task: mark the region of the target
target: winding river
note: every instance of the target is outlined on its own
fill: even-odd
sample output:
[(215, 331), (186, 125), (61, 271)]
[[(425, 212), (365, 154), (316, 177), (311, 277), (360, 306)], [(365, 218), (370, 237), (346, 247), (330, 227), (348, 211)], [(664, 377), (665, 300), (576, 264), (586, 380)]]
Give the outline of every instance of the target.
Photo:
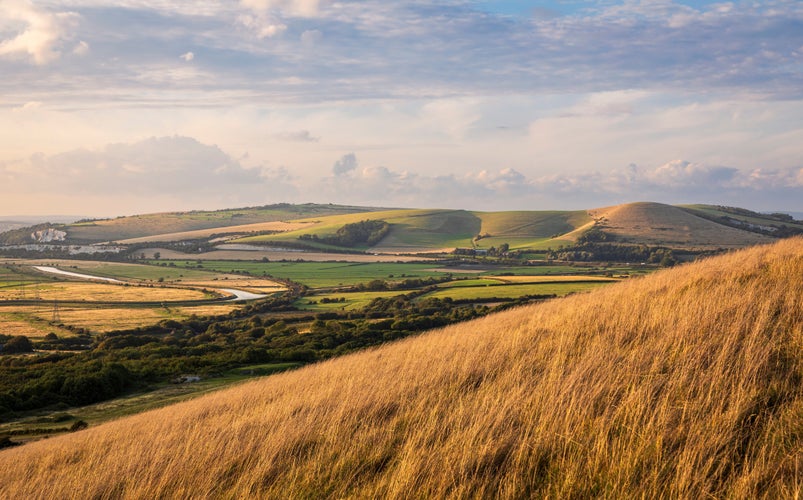
[[(112, 278), (102, 277), (62, 270), (54, 267), (46, 266), (32, 266), (37, 270), (42, 272), (90, 280), (95, 280), (118, 284), (125, 284), (126, 282)], [(262, 294), (257, 294), (237, 289), (221, 288), (217, 290), (236, 296), (226, 301), (232, 302), (252, 300), (266, 297), (268, 295)]]

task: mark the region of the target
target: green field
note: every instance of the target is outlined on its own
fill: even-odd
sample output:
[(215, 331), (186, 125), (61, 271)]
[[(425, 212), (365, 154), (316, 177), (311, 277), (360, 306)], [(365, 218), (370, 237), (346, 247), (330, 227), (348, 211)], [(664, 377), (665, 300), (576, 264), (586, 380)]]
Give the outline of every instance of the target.
[[(297, 300), (294, 304), (298, 309), (319, 312), (326, 311), (351, 311), (361, 309), (367, 305), (374, 299), (380, 297), (391, 297), (403, 294), (406, 291), (382, 291), (380, 292), (362, 292), (332, 293), (317, 295), (306, 296)], [(343, 299), (343, 302), (336, 301), (325, 303), (321, 301), (324, 299), (334, 300)]]
[[(623, 273), (634, 272), (633, 268), (620, 266), (603, 269), (561, 265), (549, 266), (479, 266), (441, 267), (436, 263), (359, 263), (337, 262), (260, 262), (238, 261), (203, 261), (202, 268), (219, 272), (228, 272), (245, 273), (255, 276), (269, 276), (291, 280), (305, 285), (311, 288), (324, 288), (355, 285), (377, 279), (400, 281), (409, 278), (421, 278), (454, 276), (477, 277), (485, 275), (497, 276), (503, 274), (523, 276), (604, 274), (604, 272)], [(171, 261), (178, 267), (197, 267), (199, 263), (188, 261)]]
[(610, 283), (603, 282), (588, 282), (579, 281), (575, 282), (565, 282), (522, 284), (475, 286), (469, 287), (446, 287), (425, 295), (424, 297), (445, 298), (450, 298), (454, 300), (466, 300), (500, 298), (512, 299), (529, 295), (549, 295), (564, 296), (571, 293), (588, 291)]

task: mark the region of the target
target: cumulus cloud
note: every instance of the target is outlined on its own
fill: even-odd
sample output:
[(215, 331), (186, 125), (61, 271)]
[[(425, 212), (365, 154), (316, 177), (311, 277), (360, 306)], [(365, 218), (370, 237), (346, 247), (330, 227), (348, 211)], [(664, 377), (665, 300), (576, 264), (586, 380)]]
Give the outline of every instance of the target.
[(254, 33), (260, 39), (271, 38), (281, 34), (287, 29), (287, 26), (274, 16), (264, 13), (260, 13), (256, 15), (240, 15), (239, 22)]
[(190, 137), (174, 136), (148, 139), (134, 143), (110, 144), (99, 150), (80, 149), (53, 155), (36, 154), (24, 161), (8, 162), (0, 165), (0, 173), (6, 177), (8, 189), (20, 192), (34, 190), (37, 197), (46, 197), (57, 194), (68, 194), (79, 203), (83, 200), (95, 198), (134, 197), (144, 201), (150, 198), (168, 197), (198, 204), (210, 199), (222, 204), (259, 203), (273, 196), (291, 196), (296, 190), (294, 177), (283, 167), (246, 168), (217, 146), (203, 144)]
[(52, 61), (60, 56), (60, 47), (77, 18), (77, 14), (70, 12), (54, 13), (38, 7), (27, 0), (4, 0), (0, 5), (0, 18), (4, 18), (5, 22), (0, 25), (6, 24), (5, 29), (0, 32), (7, 31), (11, 23), (14, 34), (9, 38), (0, 41), (0, 57), (16, 57), (31, 58), (36, 65), (43, 65)]
[(479, 209), (518, 209), (587, 208), (631, 201), (648, 200), (670, 203), (703, 203), (726, 204), (756, 209), (796, 208), (803, 196), (803, 168), (741, 170), (734, 168), (676, 160), (650, 167), (631, 165), (605, 172), (589, 171), (578, 173), (528, 176), (512, 168), (493, 169), (444, 175), (425, 175), (378, 166), (358, 168), (357, 156), (348, 155), (335, 163), (342, 168), (333, 171), (334, 175), (323, 180), (320, 191), (340, 202), (358, 202), (374, 204), (416, 206), (432, 206)]
[(335, 176), (342, 176), (356, 169), (358, 165), (355, 153), (350, 153), (343, 156), (333, 164), (332, 171)]

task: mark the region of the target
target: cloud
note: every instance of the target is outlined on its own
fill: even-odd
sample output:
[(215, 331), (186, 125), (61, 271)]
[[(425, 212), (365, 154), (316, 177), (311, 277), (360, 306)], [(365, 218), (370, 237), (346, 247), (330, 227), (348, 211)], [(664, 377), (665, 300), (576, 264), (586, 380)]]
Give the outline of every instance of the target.
[(276, 135), (277, 138), (283, 141), (292, 142), (303, 142), (314, 143), (320, 141), (320, 137), (312, 136), (308, 130), (298, 130), (300, 131), (289, 132), (285, 132), (277, 134)]
[(73, 49), (73, 54), (80, 56), (86, 55), (89, 52), (90, 48), (88, 43), (84, 41), (79, 41), (75, 46)]
[(321, 40), (323, 36), (320, 30), (306, 30), (301, 34), (300, 39), (304, 46), (313, 46), (317, 44)]
[(343, 156), (333, 164), (332, 171), (335, 176), (342, 176), (356, 169), (358, 165), (355, 153), (350, 153)]
[(426, 207), (445, 207), (487, 210), (500, 209), (518, 209), (593, 208), (597, 206), (643, 200), (671, 203), (702, 203), (725, 204), (755, 209), (797, 208), (803, 196), (803, 168), (741, 170), (730, 167), (700, 164), (677, 159), (654, 167), (640, 167), (633, 164), (606, 172), (590, 171), (567, 174), (528, 176), (512, 168), (490, 169), (459, 174), (424, 175), (377, 166), (358, 168), (356, 156), (349, 155), (348, 163), (340, 159), (335, 165), (346, 163), (351, 167), (323, 180), (319, 191), (339, 202)]
[(241, 4), (245, 7), (258, 11), (278, 11), (286, 14), (307, 17), (315, 17), (319, 12), (321, 0), (241, 0)]
[(36, 65), (44, 65), (60, 57), (60, 46), (75, 23), (77, 14), (71, 12), (53, 13), (35, 6), (28, 0), (4, 0), (0, 5), (0, 18), (4, 18), (6, 22), (17, 22), (22, 24), (22, 28), (16, 27), (16, 33), (10, 38), (0, 41), (0, 57), (30, 57)]
[(193, 52), (186, 52), (180, 56), (180, 58), (187, 62), (194, 60), (195, 56)]
[(147, 200), (164, 198), (181, 201), (182, 205), (204, 206), (211, 200), (218, 206), (261, 203), (273, 196), (291, 197), (296, 191), (295, 178), (283, 167), (245, 168), (236, 160), (216, 146), (203, 144), (190, 137), (173, 136), (147, 139), (139, 142), (110, 144), (99, 150), (80, 149), (53, 155), (36, 154), (22, 162), (10, 162), (0, 165), (0, 173), (5, 175), (8, 189), (12, 189), (18, 194), (27, 192), (43, 202), (54, 195), (69, 195), (75, 204), (86, 203), (90, 200), (135, 197), (142, 204), (147, 204)]

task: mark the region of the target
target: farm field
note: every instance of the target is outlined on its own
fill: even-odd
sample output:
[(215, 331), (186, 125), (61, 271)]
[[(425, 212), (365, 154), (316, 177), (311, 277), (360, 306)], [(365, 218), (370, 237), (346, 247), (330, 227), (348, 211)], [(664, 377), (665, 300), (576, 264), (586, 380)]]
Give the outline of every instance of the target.
[(529, 295), (549, 295), (564, 296), (572, 293), (585, 292), (605, 285), (610, 282), (596, 280), (598, 281), (546, 282), (522, 284), (491, 284), (475, 286), (451, 286), (443, 287), (436, 291), (430, 292), (422, 297), (426, 298), (450, 298), (454, 300), (480, 300), (498, 298), (513, 299)]
[[(285, 290), (284, 285), (262, 278), (190, 269), (133, 264), (69, 260), (38, 260), (22, 261), (18, 259), (0, 261), (0, 334), (38, 338), (53, 332), (60, 337), (71, 337), (78, 331), (97, 333), (148, 326), (163, 320), (185, 320), (194, 316), (224, 315), (240, 308), (239, 304), (219, 302), (230, 295), (229, 289), (269, 295)], [(84, 281), (73, 278), (39, 272), (33, 266), (51, 266), (71, 272), (121, 280), (126, 280), (125, 285)]]
[[(502, 280), (512, 281), (532, 276), (574, 275), (583, 276), (608, 273), (621, 274), (643, 274), (651, 269), (640, 266), (613, 266), (605, 268), (588, 268), (564, 265), (544, 266), (497, 266), (487, 265), (447, 267), (440, 266), (435, 263), (364, 263), (342, 262), (256, 262), (234, 261), (204, 261), (201, 265), (206, 269), (223, 273), (246, 273), (253, 276), (265, 276), (288, 279), (313, 288), (323, 288), (355, 285), (377, 279), (401, 281), (412, 278), (442, 278), (450, 276), (496, 276)], [(187, 261), (170, 261), (178, 267), (197, 268), (198, 263)], [(507, 275), (499, 276), (502, 272)]]
[(77, 302), (113, 302), (120, 303), (129, 302), (133, 303), (150, 302), (172, 302), (206, 300), (219, 297), (219, 295), (209, 292), (204, 292), (200, 290), (162, 286), (138, 286), (111, 284), (66, 281), (60, 282), (0, 288), (0, 302), (21, 299), (23, 290), (27, 297), (48, 302), (56, 301)]

